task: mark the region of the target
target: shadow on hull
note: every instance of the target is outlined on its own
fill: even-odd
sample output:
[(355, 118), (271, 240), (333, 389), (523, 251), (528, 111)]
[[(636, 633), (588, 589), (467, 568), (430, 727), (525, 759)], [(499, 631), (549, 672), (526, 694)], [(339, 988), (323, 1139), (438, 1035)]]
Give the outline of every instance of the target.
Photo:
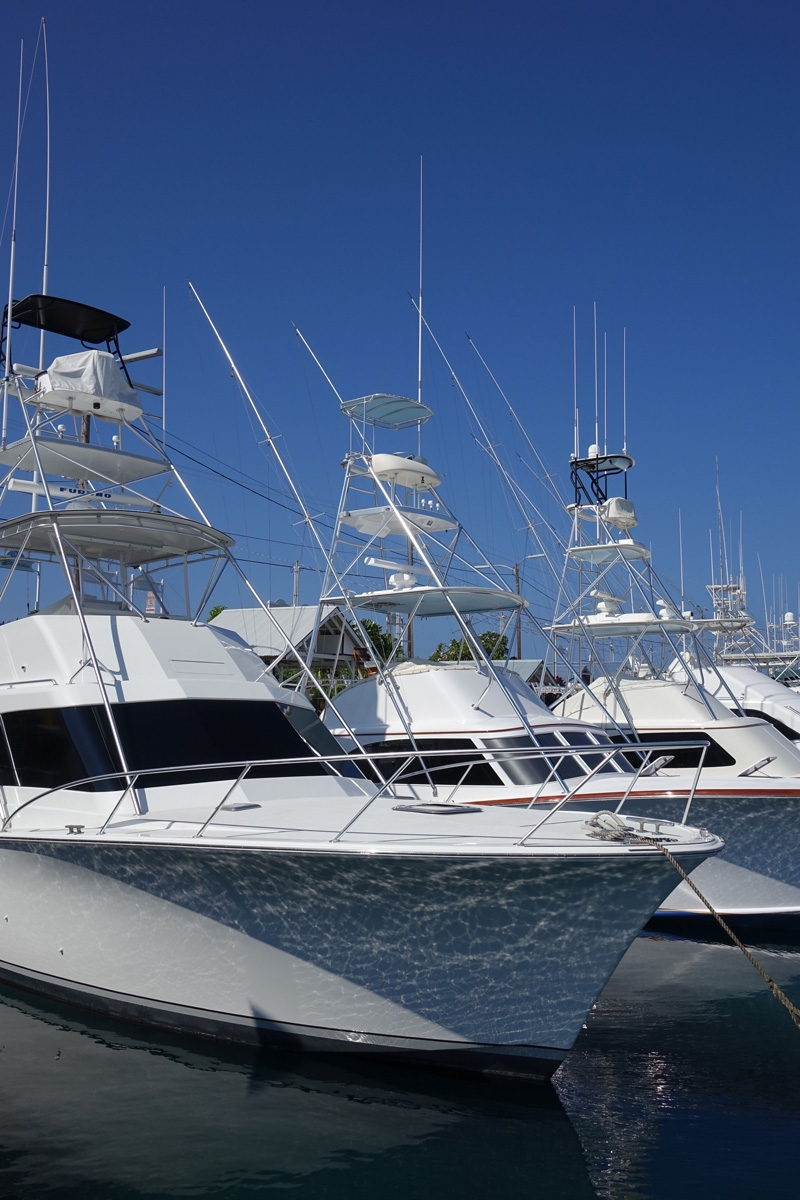
[[(739, 939), (749, 945), (757, 945), (775, 949), (800, 950), (800, 913), (757, 914), (720, 914)], [(641, 936), (655, 935), (730, 946), (731, 940), (712, 915), (708, 913), (690, 916), (662, 914), (655, 914), (646, 925)]]

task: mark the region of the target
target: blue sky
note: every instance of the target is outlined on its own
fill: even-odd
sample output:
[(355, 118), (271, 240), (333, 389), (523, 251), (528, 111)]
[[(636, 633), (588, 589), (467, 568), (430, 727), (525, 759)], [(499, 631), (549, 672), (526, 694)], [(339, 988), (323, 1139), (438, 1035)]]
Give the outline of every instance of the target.
[[(677, 510), (683, 513), (687, 590), (701, 601), (708, 576), (708, 528), (716, 524), (714, 478), (717, 456), (726, 518), (735, 528), (743, 515), (751, 608), (762, 611), (756, 552), (768, 582), (782, 574), (789, 597), (797, 592), (794, 526), (800, 319), (798, 181), (800, 8), (790, 3), (685, 2), (409, 3), (400, 6), (306, 3), (75, 0), (69, 3), (6, 4), (0, 140), (0, 195), (11, 178), (19, 37), (31, 56), (42, 12), (47, 19), (53, 105), (51, 291), (109, 307), (132, 320), (137, 347), (160, 341), (162, 286), (168, 294), (168, 400), (170, 428), (259, 480), (275, 483), (184, 280), (193, 279), (318, 507), (337, 495), (347, 432), (332, 395), (294, 336), (296, 321), (345, 397), (381, 389), (416, 394), (416, 322), (408, 294), (416, 289), (419, 156), (425, 164), (425, 310), (433, 329), (499, 442), (511, 437), (502, 411), (466, 342), (468, 331), (524, 420), (548, 464), (565, 480), (572, 443), (572, 307), (578, 312), (579, 388), (584, 431), (593, 424), (592, 303), (597, 302), (600, 334), (607, 330), (610, 442), (621, 432), (621, 328), (628, 328), (629, 447), (639, 463), (630, 481), (645, 539), (664, 573), (678, 579)], [(426, 396), (438, 414), (425, 446), (471, 530), (501, 561), (512, 562), (528, 549), (469, 434), (466, 414), (430, 344), (425, 350)], [(40, 88), (34, 83), (23, 145), (17, 296), (38, 289), (41, 251), (43, 130)], [(298, 533), (281, 512), (196, 477), (218, 523), (258, 538), (272, 535), (271, 563), (289, 563)], [(279, 564), (261, 582), (285, 597), (290, 573)], [(311, 572), (304, 576), (304, 599), (314, 598)]]

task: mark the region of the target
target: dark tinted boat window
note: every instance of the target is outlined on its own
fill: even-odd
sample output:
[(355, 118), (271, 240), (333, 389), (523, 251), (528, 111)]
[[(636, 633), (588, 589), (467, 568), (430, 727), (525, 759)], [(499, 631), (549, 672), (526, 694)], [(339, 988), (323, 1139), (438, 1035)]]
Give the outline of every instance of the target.
[[(562, 735), (568, 743), (575, 748), (589, 745), (591, 736), (587, 732), (562, 730)], [(604, 756), (598, 753), (585, 752), (580, 754), (580, 759), (589, 770), (594, 770), (603, 760)], [(624, 762), (614, 766), (618, 761), (617, 755), (604, 762), (597, 774), (610, 773), (616, 773), (620, 770), (628, 770), (627, 766)]]
[[(728, 752), (711, 738), (706, 730), (695, 732), (671, 731), (639, 733), (631, 735), (644, 744), (666, 742), (697, 741), (707, 740), (709, 744), (704, 761), (704, 767), (725, 767), (734, 765), (736, 761)], [(652, 751), (650, 761), (662, 756), (671, 755), (673, 760), (664, 769), (696, 768), (699, 764), (702, 751), (702, 747), (689, 747), (669, 750)], [(641, 766), (642, 756), (635, 751), (626, 751), (623, 756), (637, 769)], [(624, 739), (620, 735), (612, 735), (612, 740), (619, 743)]]
[[(332, 735), (319, 736), (320, 721), (311, 713), (293, 724), (280, 705), (272, 701), (184, 700), (137, 702), (111, 706), (130, 769), (136, 771), (207, 764), (239, 763), (261, 759), (302, 758), (308, 761), (286, 766), (268, 764), (250, 770), (251, 778), (328, 774), (308, 744), (313, 740), (322, 754), (341, 752)], [(104, 710), (100, 705), (8, 712), (3, 720), (21, 785), (49, 789), (99, 774), (109, 774), (121, 770)], [(156, 786), (236, 777), (237, 768), (221, 767), (217, 770), (141, 776), (140, 786)], [(6, 762), (5, 741), (0, 736), (0, 780), (14, 783), (10, 764)], [(88, 785), (91, 790), (115, 790), (123, 784), (119, 778)], [(347, 773), (359, 774), (354, 766)]]
[(0, 785), (15, 785), (17, 781), (8, 748), (6, 737), (2, 727), (2, 723), (0, 723)]
[[(513, 785), (539, 784), (550, 778), (554, 778), (553, 763), (544, 756), (516, 757), (512, 754), (501, 754), (496, 761)], [(487, 749), (509, 750), (518, 749), (522, 751), (536, 749), (535, 744), (528, 735), (523, 735), (495, 739), (483, 738), (483, 743)]]
[[(499, 781), (498, 775), (492, 766), (482, 759), (481, 752), (470, 739), (421, 737), (416, 739), (417, 747), (440, 751), (453, 751), (452, 755), (442, 754), (424, 760), (433, 782), (440, 786), (463, 783), (467, 785), (497, 785)], [(364, 747), (368, 753), (395, 752), (398, 756), (381, 760), (378, 764), (385, 780), (389, 779), (403, 764), (412, 750), (410, 739), (392, 739), (387, 741), (370, 743)], [(415, 757), (399, 777), (397, 781), (425, 784), (429, 781), (419, 757)]]
[[(291, 725), (309, 745), (323, 757), (331, 757), (343, 754), (343, 748), (313, 710), (308, 710), (296, 705), (282, 704), (280, 708)], [(333, 768), (341, 774), (353, 778), (363, 778), (362, 773), (354, 761), (335, 763)]]
[[(260, 759), (305, 758), (307, 762), (284, 766), (268, 764), (254, 768), (247, 774), (252, 778), (319, 775), (329, 773), (316, 759), (307, 743), (293, 727), (278, 703), (226, 700), (186, 699), (182, 700), (127, 703), (112, 707), (131, 770), (219, 763), (238, 763)], [(142, 787), (229, 778), (238, 772), (229, 768), (221, 770), (142, 777)]]
[[(94, 775), (110, 773), (120, 768), (112, 749), (112, 742), (104, 711), (98, 706), (83, 706), (78, 708), (56, 708), (5, 713), (3, 720), (21, 785), (48, 789)], [(91, 786), (89, 790), (112, 790), (120, 785), (118, 781), (110, 780)]]
[(566, 748), (564, 744), (556, 734), (542, 732), (535, 735), (535, 740), (540, 746), (549, 748), (553, 747), (563, 753), (548, 760), (562, 779), (578, 777), (586, 773), (576, 758), (563, 752)]
[[(601, 761), (601, 756), (597, 753), (588, 752), (577, 756), (565, 754), (560, 762), (556, 756), (526, 757), (515, 758), (511, 753), (498, 758), (498, 762), (513, 784), (521, 785), (541, 783), (550, 778), (575, 778), (587, 773)], [(494, 739), (483, 739), (486, 748), (530, 750), (537, 742), (543, 747), (557, 747), (566, 750), (556, 733), (538, 733), (534, 742), (526, 735)], [(590, 745), (589, 737), (585, 734), (570, 733), (563, 736), (575, 747)], [(621, 770), (630, 771), (628, 765), (621, 761), (616, 769), (609, 761), (598, 773)], [(604, 738), (604, 744), (610, 745), (609, 739)], [(614, 756), (617, 762), (620, 756)]]
[(748, 716), (760, 719), (768, 722), (774, 726), (781, 734), (790, 740), (795, 742), (800, 740), (800, 731), (791, 728), (783, 722), (767, 713), (760, 710), (750, 709), (743, 709), (744, 713)]

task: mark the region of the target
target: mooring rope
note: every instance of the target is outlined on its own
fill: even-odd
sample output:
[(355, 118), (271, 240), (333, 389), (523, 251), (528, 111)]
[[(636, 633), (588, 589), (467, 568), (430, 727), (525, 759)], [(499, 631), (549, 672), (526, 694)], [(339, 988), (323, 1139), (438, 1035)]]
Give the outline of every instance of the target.
[(593, 820), (587, 821), (586, 825), (593, 825), (598, 818), (605, 817), (615, 818), (620, 827), (613, 828), (610, 822), (598, 822), (596, 835), (606, 840), (636, 840), (653, 846), (661, 852), (698, 897), (731, 940), (761, 976), (772, 994), (786, 1009), (796, 1027), (800, 1028), (800, 1010), (789, 998), (756, 959), (712, 905), (664, 844), (659, 840), (631, 830), (616, 814), (606, 811), (597, 813)]

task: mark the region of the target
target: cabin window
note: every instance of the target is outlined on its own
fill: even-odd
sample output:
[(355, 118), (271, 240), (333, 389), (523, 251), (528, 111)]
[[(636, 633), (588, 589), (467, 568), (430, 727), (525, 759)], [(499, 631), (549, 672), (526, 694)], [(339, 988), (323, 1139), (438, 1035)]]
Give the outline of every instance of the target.
[[(581, 761), (589, 771), (594, 770), (599, 764), (604, 763), (596, 774), (613, 773), (628, 769), (625, 763), (620, 764), (617, 756), (612, 757), (603, 762), (604, 755), (600, 753), (583, 752), (579, 755)], [(601, 735), (595, 736), (583, 731), (568, 731), (562, 730), (561, 733), (567, 743), (575, 748), (591, 745), (593, 741), (602, 745), (611, 746), (610, 740)]]
[[(93, 776), (112, 773), (119, 768), (104, 711), (99, 707), (82, 706), (77, 708), (55, 708), (9, 712), (2, 717), (20, 785), (48, 789)], [(119, 787), (119, 780), (112, 779), (88, 786), (90, 790), (112, 790)]]
[(559, 777), (563, 779), (579, 777), (587, 772), (578, 758), (564, 753), (566, 746), (557, 734), (545, 732), (537, 732), (535, 736), (536, 743), (542, 747), (549, 748), (554, 748), (562, 753), (555, 755), (547, 761)]
[[(284, 766), (267, 763), (248, 772), (251, 778), (328, 774), (331, 770), (317, 760), (311, 745), (322, 754), (341, 753), (332, 735), (320, 736), (321, 724), (314, 714), (300, 710), (302, 717), (293, 721), (284, 710), (289, 707), (274, 702), (190, 699), (115, 704), (112, 709), (130, 771), (152, 771), (166, 767), (190, 767), (197, 764), (220, 764), (216, 770), (141, 775), (140, 786), (159, 786), (235, 777), (241, 767), (221, 765), (280, 758), (303, 758), (304, 762)], [(7, 712), (2, 719), (20, 785), (47, 790), (97, 775), (112, 774), (121, 770), (104, 709), (100, 705)], [(0, 736), (0, 782), (16, 782), (4, 739)], [(85, 786), (90, 790), (114, 790), (123, 785), (119, 777)], [(359, 774), (355, 767), (345, 773)]]
[[(530, 784), (540, 784), (551, 778), (556, 778), (553, 769), (553, 762), (543, 756), (534, 756), (518, 758), (511, 754), (502, 754), (497, 757), (496, 762), (512, 784), (524, 786)], [(515, 749), (531, 751), (536, 745), (528, 735), (501, 738), (482, 738), (485, 748), (509, 751)]]
[(2, 727), (2, 722), (0, 722), (0, 785), (5, 785), (14, 786), (18, 782), (11, 757), (6, 737)]
[[(343, 748), (314, 711), (296, 705), (280, 704), (280, 709), (284, 714), (292, 727), (308, 744), (324, 758), (338, 756), (344, 753)], [(353, 778), (364, 778), (354, 760), (332, 764), (332, 769), (343, 775)]]
[[(444, 753), (423, 760), (433, 782), (439, 786), (463, 784), (467, 786), (476, 785), (497, 785), (500, 779), (493, 767), (482, 759), (481, 752), (470, 739), (418, 737), (415, 742), (419, 748), (437, 751), (453, 751), (452, 755)], [(410, 739), (392, 739), (365, 745), (366, 752), (376, 754), (390, 751), (398, 756), (379, 760), (377, 764), (386, 781), (402, 767), (412, 750)], [(419, 757), (415, 756), (398, 778), (397, 782), (414, 783), (422, 785), (428, 783), (428, 776)]]
[[(496, 739), (483, 739), (485, 747), (493, 749), (512, 749), (528, 750), (537, 745), (543, 748), (555, 747), (565, 752), (559, 755), (516, 758), (512, 755), (504, 755), (496, 760), (512, 783), (517, 785), (540, 784), (549, 779), (577, 778), (591, 771), (602, 759), (601, 754), (588, 752), (574, 755), (565, 753), (567, 745), (577, 748), (595, 744), (610, 746), (610, 741), (603, 735), (592, 735), (587, 732), (566, 732), (536, 733), (532, 739), (526, 735)], [(628, 765), (619, 761), (619, 755), (604, 765), (598, 773), (629, 771)]]
[[(268, 763), (251, 769), (248, 778), (320, 775), (330, 773), (315, 757), (308, 743), (291, 724), (283, 710), (285, 706), (272, 702), (227, 700), (188, 699), (184, 700), (128, 703), (112, 707), (130, 770), (210, 764), (236, 764), (261, 759), (302, 758), (309, 761), (290, 765), (272, 765)], [(236, 767), (215, 770), (142, 776), (141, 786), (156, 786), (230, 778), (238, 772)]]
[(745, 708), (743, 711), (747, 716), (760, 719), (770, 723), (774, 727), (784, 736), (791, 741), (796, 742), (800, 739), (800, 731), (791, 728), (783, 722), (767, 713), (759, 710)]
[[(708, 741), (709, 743), (703, 763), (704, 767), (726, 767), (735, 765), (736, 760), (705, 731), (701, 730), (696, 732), (674, 731), (635, 733), (631, 736), (645, 744), (654, 743), (692, 741)], [(662, 756), (671, 755), (673, 759), (664, 769), (695, 769), (700, 763), (702, 747), (677, 748), (653, 751), (650, 757), (650, 761)], [(623, 751), (623, 756), (637, 771), (642, 764), (642, 756), (635, 751)], [(611, 739), (615, 742), (623, 742), (623, 736), (614, 734)]]

